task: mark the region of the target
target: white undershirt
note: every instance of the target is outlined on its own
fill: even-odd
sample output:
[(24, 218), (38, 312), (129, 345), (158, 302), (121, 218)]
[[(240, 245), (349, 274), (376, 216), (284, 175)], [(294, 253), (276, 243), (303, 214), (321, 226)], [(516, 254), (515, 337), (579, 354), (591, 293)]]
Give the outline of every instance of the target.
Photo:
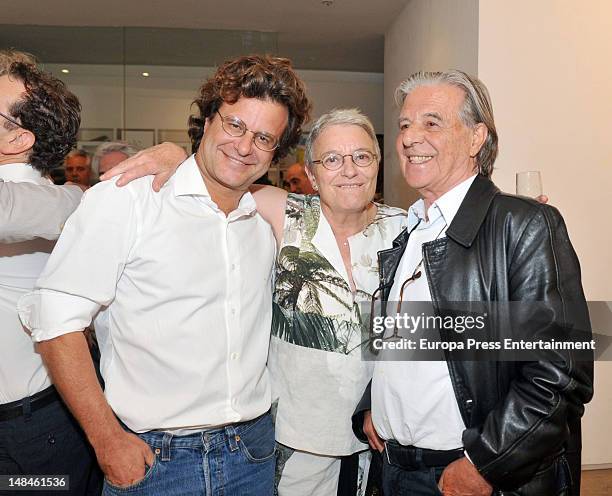
[[(376, 361), (372, 383), (372, 417), (377, 433), (385, 440), (395, 440), (403, 445), (411, 445), (423, 448), (441, 450), (455, 449), (462, 446), (462, 433), (465, 428), (455, 397), (446, 361)], [(476, 176), (472, 176), (436, 200), (430, 207), (425, 215), (423, 199), (418, 201), (409, 208), (408, 231), (418, 225), (411, 234), (405, 251), (398, 267), (389, 297), (389, 302), (398, 302), (401, 284), (413, 274), (423, 256), (422, 244), (444, 236), (468, 190)], [(422, 276), (409, 284), (405, 290), (404, 300), (432, 302), (426, 272), (422, 270)]]
[(112, 182), (101, 183), (86, 191), (82, 204), (68, 221), (35, 291), (20, 300), (20, 314), (23, 322), (31, 329), (36, 341), (42, 341), (86, 327), (101, 308), (108, 307), (95, 322), (102, 353), (101, 370), (106, 383), (105, 395), (112, 409), (130, 429), (140, 432), (156, 429), (171, 430), (216, 426), (253, 419), (270, 409), (271, 393), (266, 363), (270, 338), (272, 273), (275, 250), (275, 242), (270, 226), (257, 214), (252, 196), (248, 192), (241, 198), (238, 208), (226, 216), (210, 198), (193, 155), (185, 161), (160, 193), (153, 193), (150, 178), (139, 179), (120, 189)]

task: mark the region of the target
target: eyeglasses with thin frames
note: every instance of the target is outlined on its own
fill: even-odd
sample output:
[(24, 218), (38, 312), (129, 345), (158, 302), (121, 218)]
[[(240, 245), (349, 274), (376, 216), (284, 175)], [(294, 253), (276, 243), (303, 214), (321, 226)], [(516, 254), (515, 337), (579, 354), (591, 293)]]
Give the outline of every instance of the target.
[(337, 152), (329, 152), (322, 155), (320, 160), (315, 160), (311, 162), (314, 164), (322, 164), (327, 169), (331, 171), (339, 170), (343, 166), (345, 157), (350, 157), (353, 163), (360, 168), (364, 168), (370, 166), (376, 158), (375, 154), (368, 150), (357, 150), (349, 154), (341, 154)]
[[(400, 315), (402, 303), (405, 301), (404, 294), (406, 289), (411, 283), (416, 281), (422, 277), (422, 268), (424, 260), (422, 256), (413, 272), (401, 285), (395, 315)], [(376, 307), (376, 302), (379, 298), (381, 288), (379, 288), (372, 294), (370, 310), (369, 340), (371, 343), (374, 338), (373, 326)], [(384, 336), (377, 338), (383, 341), (395, 341), (400, 339), (399, 330), (397, 326), (397, 319), (394, 319), (393, 333), (389, 336)], [(439, 238), (446, 228), (448, 224), (444, 223), (444, 225), (432, 241), (439, 239)], [(412, 229), (409, 235), (418, 227), (421, 221), (419, 221)]]
[(0, 111), (0, 116), (18, 127), (28, 130), (23, 125), (19, 123), (15, 120), (9, 116), (1, 112)]
[(256, 147), (262, 151), (271, 152), (275, 150), (279, 145), (279, 139), (267, 133), (258, 131), (253, 131), (247, 128), (246, 124), (239, 118), (232, 116), (223, 116), (217, 109), (216, 113), (220, 116), (223, 130), (229, 135), (233, 137), (243, 137), (248, 130), (253, 134), (252, 140)]

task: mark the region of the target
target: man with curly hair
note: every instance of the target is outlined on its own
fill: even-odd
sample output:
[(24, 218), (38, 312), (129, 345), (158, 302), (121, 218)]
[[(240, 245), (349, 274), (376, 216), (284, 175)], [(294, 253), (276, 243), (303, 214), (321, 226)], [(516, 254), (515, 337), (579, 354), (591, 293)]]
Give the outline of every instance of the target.
[[(0, 245), (0, 374), (0, 474), (23, 475), (69, 475), (70, 494), (86, 494), (89, 487), (95, 488), (94, 458), (85, 437), (59, 396), (39, 355), (21, 326), (16, 310), (18, 298), (32, 289), (53, 248), (52, 242), (41, 239), (17, 242), (13, 242)], [(4, 65), (0, 70), (0, 178), (8, 183), (26, 183), (48, 187), (51, 183), (48, 177), (50, 170), (61, 166), (65, 156), (75, 143), (80, 121), (80, 105), (76, 97), (66, 89), (62, 82), (26, 61)]]
[[(5, 181), (0, 177), (0, 242), (11, 243), (41, 237), (54, 240), (58, 238), (65, 221), (78, 205), (82, 195), (82, 189), (75, 185), (57, 186), (49, 184), (37, 184), (22, 182)], [(36, 57), (28, 53), (12, 49), (0, 50), (0, 75), (7, 75), (11, 65), (18, 62), (26, 65), (37, 66)]]
[[(258, 214), (248, 187), (297, 142), (311, 107), (303, 85), (286, 59), (251, 55), (227, 61), (203, 84), (194, 103), (198, 111), (189, 121), (194, 155), (187, 159), (159, 193), (154, 193), (148, 176), (119, 189), (113, 180), (91, 187), (74, 215), (70, 218), (35, 291), (20, 301), (21, 319), (30, 329), (63, 397), (85, 430), (106, 476), (104, 494), (117, 494), (129, 489), (131, 494), (251, 494), (262, 496), (273, 494), (275, 441), (271, 414), (271, 391), (266, 365), (271, 323), (271, 294), (275, 241), (271, 228)], [(102, 354), (101, 367), (106, 386), (104, 395), (98, 385), (82, 331), (94, 316)], [(96, 264), (91, 264), (91, 254), (96, 253)]]

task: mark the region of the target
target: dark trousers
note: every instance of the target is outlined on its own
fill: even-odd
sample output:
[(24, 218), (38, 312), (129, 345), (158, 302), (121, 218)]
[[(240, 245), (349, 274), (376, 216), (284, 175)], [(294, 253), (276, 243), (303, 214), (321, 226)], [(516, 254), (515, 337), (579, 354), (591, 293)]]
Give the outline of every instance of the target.
[(384, 496), (388, 496), (408, 494), (415, 496), (438, 496), (442, 494), (438, 488), (438, 482), (446, 466), (464, 456), (462, 448), (444, 451), (418, 448), (413, 446), (403, 446), (395, 441), (386, 441), (383, 454), (382, 483)]
[[(34, 412), (28, 412), (28, 399), (24, 401), (24, 414), (16, 418), (0, 421), (0, 475), (68, 475), (70, 491), (44, 491), (44, 494), (71, 495), (100, 495), (102, 485), (102, 477), (92, 450), (79, 426), (62, 402), (58, 400)], [(21, 491), (17, 494), (41, 495), (41, 491)]]
[(402, 495), (419, 496), (439, 496), (442, 494), (439, 490), (437, 484), (445, 467), (424, 467), (413, 470), (408, 470), (389, 464), (387, 457), (383, 454), (382, 481), (383, 492), (384, 496), (398, 496)]

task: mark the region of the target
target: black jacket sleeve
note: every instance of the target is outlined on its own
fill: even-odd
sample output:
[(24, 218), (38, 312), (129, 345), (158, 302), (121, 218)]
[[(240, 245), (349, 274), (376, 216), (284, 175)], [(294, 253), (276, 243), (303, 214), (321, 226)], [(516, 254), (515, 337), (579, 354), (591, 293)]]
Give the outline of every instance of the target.
[[(584, 404), (591, 399), (593, 392), (593, 360), (577, 361), (574, 353), (568, 350), (556, 352), (552, 359), (517, 363), (517, 370), (508, 392), (480, 424), (466, 430), (463, 436), (464, 447), (481, 474), (498, 489), (511, 490), (532, 480), (544, 464), (557, 458), (567, 447), (571, 427), (584, 411)], [(551, 336), (560, 340), (578, 329), (587, 340), (592, 338), (587, 306), (580, 280), (579, 262), (571, 245), (564, 221), (556, 209), (548, 206), (540, 206), (531, 218), (526, 219), (520, 231), (507, 246), (509, 299), (513, 301), (544, 302), (548, 310), (545, 319), (528, 311), (518, 313), (513, 326), (536, 336)]]
[(367, 386), (352, 416), (352, 427), (356, 437), (362, 442), (367, 443), (368, 441), (363, 429), (364, 417), (366, 411), (371, 410), (371, 386), (372, 382), (370, 381)]

